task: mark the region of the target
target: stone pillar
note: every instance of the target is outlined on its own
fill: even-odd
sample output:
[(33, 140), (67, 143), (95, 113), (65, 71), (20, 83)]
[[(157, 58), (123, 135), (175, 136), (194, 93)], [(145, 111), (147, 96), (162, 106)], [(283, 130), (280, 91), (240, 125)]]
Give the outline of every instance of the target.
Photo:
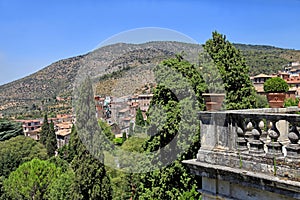
[(200, 129), (201, 141), (201, 145), (200, 150), (210, 150), (214, 149), (214, 148), (217, 143), (216, 127), (215, 120), (215, 114), (211, 112), (207, 113), (202, 112), (201, 114), (200, 112)]
[(289, 132), (288, 137), (290, 141), (290, 145), (289, 143), (286, 148), (287, 152), (287, 157), (291, 159), (298, 160), (300, 161), (300, 144), (298, 143), (300, 138), (300, 135), (298, 130), (296, 126), (297, 125), (292, 125), (291, 130)]
[(246, 132), (247, 128), (247, 127), (244, 121), (242, 120), (244, 119), (233, 119), (236, 120), (236, 125), (237, 125), (236, 129), (237, 137), (237, 149), (239, 152), (243, 152), (248, 151), (247, 141), (245, 137)]
[(259, 126), (259, 124), (261, 121), (261, 119), (258, 118), (254, 119), (253, 120), (254, 128), (252, 129), (252, 133), (253, 139), (249, 141), (250, 147), (249, 153), (252, 154), (258, 154), (260, 155), (265, 153), (264, 150), (264, 144), (260, 139), (261, 134), (262, 132)]
[(283, 146), (279, 141), (278, 143), (278, 139), (280, 135), (280, 133), (276, 126), (276, 122), (279, 120), (271, 120), (271, 129), (268, 130), (268, 134), (271, 139), (271, 142), (267, 144), (268, 151), (267, 156), (270, 157), (283, 157), (282, 146)]

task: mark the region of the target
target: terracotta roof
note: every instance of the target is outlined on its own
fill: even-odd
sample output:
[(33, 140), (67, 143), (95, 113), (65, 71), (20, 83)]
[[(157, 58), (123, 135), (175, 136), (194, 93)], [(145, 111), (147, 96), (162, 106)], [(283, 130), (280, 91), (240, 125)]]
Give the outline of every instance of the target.
[(72, 127), (72, 123), (66, 122), (61, 123), (55, 125), (61, 129), (70, 129)]
[(62, 130), (58, 130), (56, 133), (56, 135), (65, 136), (71, 134), (71, 130), (69, 129), (64, 129)]
[(300, 79), (295, 79), (297, 80), (293, 79), (291, 80), (290, 80), (285, 81), (289, 84), (295, 84), (300, 83)]
[(275, 76), (273, 75), (260, 74), (255, 76), (253, 77), (255, 78), (270, 78)]
[(34, 119), (32, 120), (16, 120), (14, 121), (26, 123), (31, 122), (42, 122), (40, 120)]

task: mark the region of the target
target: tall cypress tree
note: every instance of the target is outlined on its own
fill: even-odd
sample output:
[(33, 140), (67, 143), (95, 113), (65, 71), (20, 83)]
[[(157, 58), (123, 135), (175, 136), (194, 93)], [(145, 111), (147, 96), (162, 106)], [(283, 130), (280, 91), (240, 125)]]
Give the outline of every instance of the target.
[(51, 121), (49, 125), (49, 132), (48, 137), (46, 141), (46, 146), (47, 152), (50, 157), (55, 155), (55, 151), (57, 150), (57, 141), (55, 131), (54, 124), (52, 120)]
[(40, 139), (39, 141), (44, 145), (46, 146), (47, 139), (49, 134), (49, 126), (47, 114), (45, 114), (44, 117), (43, 123), (41, 128)]
[(136, 114), (135, 125), (137, 126), (141, 126), (142, 128), (145, 124), (144, 118), (142, 114), (142, 112), (140, 108), (138, 108)]
[(110, 181), (106, 173), (103, 161), (102, 145), (104, 145), (104, 140), (105, 136), (101, 135), (100, 129), (95, 114), (95, 107), (91, 80), (87, 76), (83, 81), (76, 92), (75, 96), (76, 96), (75, 110), (76, 116), (76, 130), (73, 131), (72, 139), (70, 144), (72, 149), (75, 151), (75, 156), (72, 162), (72, 167), (75, 172), (75, 180), (72, 189), (72, 199), (82, 199), (86, 200), (99, 199), (112, 199)]
[(217, 32), (212, 32), (212, 39), (207, 40), (203, 47), (211, 57), (218, 69), (221, 75), (224, 84), (224, 88), (226, 91), (226, 98), (225, 103), (226, 109), (241, 109), (254, 108), (256, 104), (255, 91), (253, 86), (250, 80), (249, 73), (249, 68), (246, 64), (245, 60), (239, 50), (237, 50), (227, 39), (226, 41), (226, 36), (221, 34)]

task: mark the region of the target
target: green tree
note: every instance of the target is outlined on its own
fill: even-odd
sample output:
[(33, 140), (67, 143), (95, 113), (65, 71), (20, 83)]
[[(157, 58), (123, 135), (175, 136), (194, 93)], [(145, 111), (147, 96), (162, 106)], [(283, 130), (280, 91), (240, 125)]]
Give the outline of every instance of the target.
[[(176, 58), (169, 59), (162, 62), (155, 70), (155, 74), (158, 84), (151, 103), (148, 115), (150, 140), (149, 138), (144, 145), (145, 151), (152, 152), (158, 151), (160, 153), (154, 157), (153, 163), (161, 164), (161, 168), (141, 175), (138, 185), (135, 197), (137, 199), (179, 199), (185, 193), (193, 190), (196, 186), (197, 182), (194, 176), (188, 173), (188, 168), (180, 162), (184, 159), (194, 158), (199, 150), (200, 140), (199, 123), (196, 112), (204, 108), (204, 101), (201, 94), (206, 91), (207, 87), (197, 69), (180, 55), (177, 55)], [(200, 194), (190, 192), (195, 200)], [(162, 113), (155, 109), (151, 109), (156, 107), (164, 112)], [(174, 161), (171, 164), (167, 165), (170, 159)]]
[(138, 126), (143, 127), (145, 124), (144, 118), (142, 112), (140, 108), (138, 108), (136, 114), (135, 125)]
[(49, 187), (62, 173), (60, 168), (57, 168), (54, 164), (47, 161), (40, 160), (36, 158), (32, 160), (23, 164), (15, 171), (10, 174), (8, 178), (4, 181), (3, 185), (6, 198), (13, 199), (29, 199), (27, 200), (36, 199), (46, 199), (46, 194)]
[(21, 125), (20, 123), (7, 120), (1, 120), (0, 123), (0, 141), (8, 140), (9, 139), (16, 136), (21, 135), (23, 134), (23, 130)]
[(47, 159), (48, 157), (47, 152), (44, 146), (31, 138), (23, 136), (18, 136), (2, 142), (0, 142), (0, 176), (8, 177), (9, 173), (17, 169), (19, 165), (23, 163), (31, 160), (34, 158)]
[(74, 184), (75, 175), (72, 169), (70, 169), (68, 170), (62, 174), (56, 179), (51, 183), (47, 190), (46, 197), (47, 199), (52, 200), (66, 200), (71, 199), (71, 192), (70, 187), (71, 189), (73, 182)]
[(46, 148), (49, 156), (54, 156), (55, 154), (56, 149), (57, 151), (57, 141), (55, 132), (54, 125), (53, 121), (51, 120), (49, 127), (48, 138), (47, 136), (46, 144)]
[(74, 172), (70, 166), (68, 162), (62, 159), (57, 156), (53, 157), (51, 157), (48, 161), (55, 164), (55, 166), (60, 168), (63, 173), (56, 179), (52, 182), (50, 186), (48, 187), (46, 195), (47, 199), (56, 200), (62, 200), (67, 199), (65, 200), (71, 199), (71, 189), (72, 185), (74, 182), (75, 176)]
[(128, 134), (128, 138), (129, 137), (133, 136), (134, 133), (133, 124), (134, 123), (130, 122)]
[(72, 162), (72, 167), (75, 173), (75, 180), (71, 192), (71, 198), (80, 200), (81, 199), (87, 200), (92, 199), (112, 199), (110, 180), (106, 174), (106, 171), (103, 162), (103, 149), (107, 144), (107, 137), (100, 130), (95, 113), (95, 108), (92, 85), (90, 77), (84, 78), (75, 95), (77, 98), (75, 102), (75, 111), (77, 119), (76, 125), (77, 129), (73, 137), (72, 146), (75, 150), (75, 156)]
[(115, 137), (116, 136), (112, 133), (111, 128), (105, 121), (101, 120), (98, 121), (98, 122), (102, 132), (110, 141), (114, 141), (113, 140)]
[(225, 36), (217, 32), (212, 32), (212, 39), (207, 40), (203, 46), (207, 53), (209, 54), (216, 65), (221, 75), (224, 84), (224, 88), (226, 91), (226, 96), (225, 103), (226, 109), (241, 109), (254, 108), (256, 105), (255, 91), (253, 86), (250, 80), (249, 73), (249, 68), (246, 64), (245, 60), (239, 50), (238, 50), (227, 40)]
[(39, 141), (44, 145), (46, 146), (47, 140), (49, 133), (49, 126), (47, 114), (45, 114), (44, 117), (43, 123), (41, 128), (40, 139)]
[(127, 140), (127, 136), (126, 132), (123, 132), (122, 135), (122, 144)]

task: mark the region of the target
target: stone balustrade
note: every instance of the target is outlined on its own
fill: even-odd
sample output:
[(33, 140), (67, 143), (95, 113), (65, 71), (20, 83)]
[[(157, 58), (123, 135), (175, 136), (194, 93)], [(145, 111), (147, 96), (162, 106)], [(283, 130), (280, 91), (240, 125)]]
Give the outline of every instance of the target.
[[(242, 199), (254, 199), (244, 195), (249, 194), (250, 188), (270, 192), (269, 198), (263, 197), (266, 199), (300, 199), (300, 114), (292, 114), (299, 111), (296, 106), (289, 108), (265, 109), (205, 112), (200, 112), (199, 116), (201, 123), (201, 147), (197, 155), (197, 159), (184, 161), (190, 168), (194, 174), (202, 176), (204, 181), (204, 199), (216, 199), (211, 197), (213, 196), (231, 198)], [(214, 180), (225, 181), (232, 186), (230, 190), (233, 190), (233, 184), (245, 187), (241, 191), (248, 191), (241, 197), (229, 195), (228, 191), (218, 193), (211, 188), (216, 188), (217, 186), (212, 187), (209, 181)], [(209, 193), (214, 194), (212, 196), (206, 195)], [(277, 192), (278, 196), (274, 196)], [(209, 188), (206, 188), (208, 183)]]

